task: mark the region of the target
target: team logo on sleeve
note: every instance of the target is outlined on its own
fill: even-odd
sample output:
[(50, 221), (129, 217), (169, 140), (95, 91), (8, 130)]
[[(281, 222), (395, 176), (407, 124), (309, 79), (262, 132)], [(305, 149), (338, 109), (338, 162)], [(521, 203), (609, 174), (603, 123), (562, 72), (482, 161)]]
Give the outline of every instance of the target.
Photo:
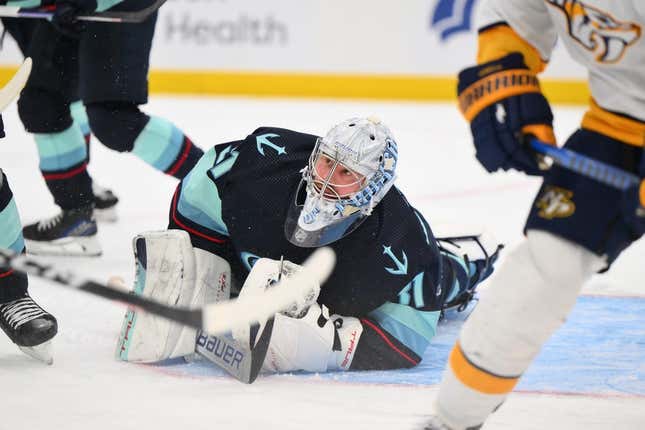
[(633, 44), (641, 37), (641, 27), (636, 23), (625, 21), (619, 21), (608, 13), (585, 4), (577, 0), (547, 0), (548, 4), (556, 7), (566, 15), (569, 35), (587, 50), (595, 54), (595, 61), (602, 63), (616, 63), (622, 58), (628, 46)]
[(573, 192), (559, 187), (551, 186), (546, 186), (542, 194), (536, 203), (536, 207), (539, 209), (538, 216), (545, 219), (550, 220), (556, 218), (565, 218), (570, 216), (574, 213), (576, 208), (575, 204), (572, 200)]

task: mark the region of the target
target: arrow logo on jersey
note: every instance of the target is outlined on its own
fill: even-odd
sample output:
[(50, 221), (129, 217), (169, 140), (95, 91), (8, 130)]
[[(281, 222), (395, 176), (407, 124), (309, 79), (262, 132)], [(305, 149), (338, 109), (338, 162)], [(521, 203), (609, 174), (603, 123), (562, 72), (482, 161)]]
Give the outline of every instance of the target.
[(270, 133), (256, 136), (257, 151), (262, 155), (265, 156), (264, 149), (263, 145), (269, 147), (273, 149), (280, 155), (286, 154), (285, 146), (279, 146), (271, 142), (268, 138), (280, 137), (279, 135)]
[(406, 255), (404, 251), (402, 251), (402, 261), (398, 259), (391, 249), (391, 247), (383, 245), (384, 250), (383, 254), (388, 255), (393, 261), (396, 266), (396, 269), (392, 268), (385, 267), (385, 270), (394, 275), (406, 275), (408, 267), (408, 260)]

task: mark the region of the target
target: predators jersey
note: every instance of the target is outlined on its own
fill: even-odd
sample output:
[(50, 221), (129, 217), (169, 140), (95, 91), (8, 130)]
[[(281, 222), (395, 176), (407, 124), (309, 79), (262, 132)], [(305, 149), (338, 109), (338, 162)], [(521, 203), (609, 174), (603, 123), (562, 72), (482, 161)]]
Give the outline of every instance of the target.
[[(524, 54), (527, 65), (535, 72), (541, 71), (548, 62), (557, 39), (564, 44), (572, 58), (587, 68), (592, 99), (591, 107), (583, 119), (583, 127), (599, 132), (631, 145), (642, 146), (645, 138), (645, 37), (645, 0), (484, 0), (479, 9), (479, 27), (480, 35), (479, 62), (490, 61), (495, 54), (503, 54), (504, 50), (519, 50)], [(513, 36), (523, 40), (529, 46), (521, 47), (522, 42), (513, 41)]]

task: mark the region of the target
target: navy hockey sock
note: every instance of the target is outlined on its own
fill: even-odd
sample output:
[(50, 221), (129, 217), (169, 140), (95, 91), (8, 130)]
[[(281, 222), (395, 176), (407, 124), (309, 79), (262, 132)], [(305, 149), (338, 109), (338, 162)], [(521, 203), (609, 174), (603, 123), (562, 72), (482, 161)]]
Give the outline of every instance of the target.
[[(0, 179), (0, 248), (9, 249), (20, 254), (24, 249), (24, 243), (21, 224), (13, 195), (8, 183), (5, 175), (0, 171), (1, 178)], [(11, 268), (0, 267), (0, 303), (2, 303), (13, 300), (25, 294), (27, 290), (27, 279), (26, 275), (15, 272)]]

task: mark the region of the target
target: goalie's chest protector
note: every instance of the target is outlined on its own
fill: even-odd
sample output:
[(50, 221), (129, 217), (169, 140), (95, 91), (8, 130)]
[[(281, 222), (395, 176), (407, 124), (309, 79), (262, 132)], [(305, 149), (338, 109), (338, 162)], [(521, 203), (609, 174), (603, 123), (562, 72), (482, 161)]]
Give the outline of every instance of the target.
[[(354, 232), (330, 245), (337, 254), (337, 262), (332, 275), (321, 290), (319, 301), (329, 307), (332, 312), (347, 315), (365, 314), (387, 301), (399, 302), (399, 292), (416, 282), (420, 292), (425, 284), (434, 286), (440, 270), (438, 252), (429, 227), (407, 202), (401, 193), (394, 186), (368, 218)], [(259, 256), (277, 259), (281, 257), (301, 264), (314, 249), (294, 246), (285, 238), (284, 225), (288, 209), (302, 176), (301, 171), (306, 165), (317, 140), (317, 136), (276, 128), (260, 128), (239, 144), (236, 162), (228, 173), (215, 181), (222, 201), (222, 213), (234, 250), (247, 270)], [(247, 273), (237, 273), (239, 279), (244, 279)], [(424, 307), (423, 299), (419, 299), (418, 307)], [(425, 292), (434, 297), (434, 292)]]

